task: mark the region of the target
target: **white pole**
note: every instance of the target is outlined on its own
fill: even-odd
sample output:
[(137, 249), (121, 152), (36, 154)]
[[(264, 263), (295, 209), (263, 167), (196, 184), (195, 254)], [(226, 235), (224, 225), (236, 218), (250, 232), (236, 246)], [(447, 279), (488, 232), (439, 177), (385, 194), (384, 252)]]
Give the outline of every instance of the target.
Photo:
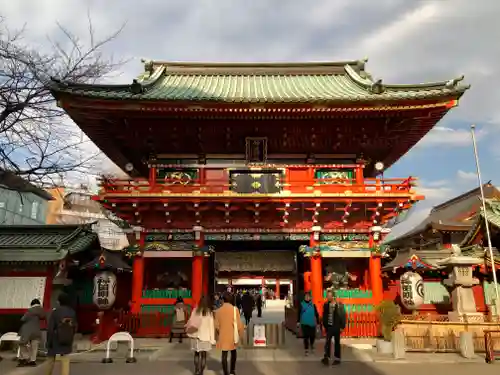
[(494, 283), (496, 298), (496, 307), (500, 302), (500, 296), (496, 273), (496, 270), (492, 245), (488, 219), (487, 219), (486, 215), (486, 207), (485, 198), (482, 180), (480, 168), (479, 158), (477, 148), (475, 133), (475, 125), (471, 125), (471, 133), (475, 159), (476, 165), (477, 174), (481, 197), (482, 205), (482, 209), (484, 217), (485, 226), (488, 245), (489, 254), (492, 268), (492, 274)]

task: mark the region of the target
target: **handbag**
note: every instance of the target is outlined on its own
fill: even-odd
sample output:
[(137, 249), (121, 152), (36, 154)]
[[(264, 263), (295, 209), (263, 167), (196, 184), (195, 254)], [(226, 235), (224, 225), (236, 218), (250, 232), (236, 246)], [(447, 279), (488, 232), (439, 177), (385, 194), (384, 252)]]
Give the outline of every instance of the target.
[(234, 343), (237, 344), (238, 344), (240, 340), (238, 328), (238, 316), (236, 306), (234, 309), (233, 329), (234, 329), (233, 335), (234, 337)]
[(186, 333), (191, 334), (195, 333), (199, 330), (201, 323), (201, 316), (198, 314), (196, 314), (196, 311), (193, 311), (188, 321), (185, 326), (186, 332)]

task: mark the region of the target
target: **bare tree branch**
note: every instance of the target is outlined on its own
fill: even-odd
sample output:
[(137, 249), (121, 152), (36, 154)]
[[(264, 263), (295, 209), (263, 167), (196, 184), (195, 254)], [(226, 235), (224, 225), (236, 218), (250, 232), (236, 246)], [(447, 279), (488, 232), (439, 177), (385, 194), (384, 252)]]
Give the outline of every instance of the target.
[(68, 173), (78, 173), (87, 174), (91, 170), (94, 174), (99, 162), (96, 158), (99, 152), (89, 153), (93, 146), (72, 123), (63, 110), (58, 108), (47, 86), (52, 77), (65, 81), (80, 83), (94, 83), (115, 71), (123, 62), (114, 62), (112, 58), (105, 58), (103, 48), (122, 32), (123, 27), (105, 38), (96, 40), (94, 28), (89, 13), (88, 18), (88, 30), (90, 42), (86, 45), (68, 29), (58, 24), (63, 41), (50, 41), (51, 47), (49, 53), (39, 51), (23, 42), (22, 37), (24, 29), (13, 32), (6, 27), (5, 19), (0, 16), (0, 168), (11, 171), (29, 181), (41, 183), (49, 183)]

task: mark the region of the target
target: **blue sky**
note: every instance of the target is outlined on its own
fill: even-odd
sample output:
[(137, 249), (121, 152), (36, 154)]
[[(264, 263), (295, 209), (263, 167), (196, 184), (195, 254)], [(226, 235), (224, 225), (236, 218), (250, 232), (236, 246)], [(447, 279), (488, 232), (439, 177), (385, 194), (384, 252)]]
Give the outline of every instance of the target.
[(56, 22), (65, 26), (85, 40), (88, 26), (85, 15), (90, 12), (97, 35), (107, 36), (125, 23), (125, 28), (118, 38), (106, 47), (105, 52), (117, 58), (130, 60), (115, 77), (109, 79), (114, 82), (130, 82), (142, 69), (140, 58), (168, 60), (207, 61), (314, 61), (350, 60), (369, 57), (367, 69), (375, 77), (391, 83), (413, 83), (448, 80), (464, 74), (466, 83), (473, 85), (461, 101), (459, 107), (454, 109), (422, 141), (387, 172), (387, 176), (397, 177), (416, 176), (420, 179), (419, 191), (428, 197), (398, 231), (408, 229), (424, 216), (428, 208), (477, 185), (469, 127), (472, 122), (476, 124), (484, 180), (498, 181), (496, 166), (500, 158), (499, 136), (500, 120), (500, 93), (498, 82), (500, 75), (500, 44), (497, 39), (500, 34), (500, 0), (412, 0), (275, 0), (184, 0), (180, 1), (126, 0), (91, 1), (71, 0), (0, 0), (0, 11), (10, 28), (26, 27), (25, 41), (49, 48), (48, 37), (57, 40), (60, 35)]

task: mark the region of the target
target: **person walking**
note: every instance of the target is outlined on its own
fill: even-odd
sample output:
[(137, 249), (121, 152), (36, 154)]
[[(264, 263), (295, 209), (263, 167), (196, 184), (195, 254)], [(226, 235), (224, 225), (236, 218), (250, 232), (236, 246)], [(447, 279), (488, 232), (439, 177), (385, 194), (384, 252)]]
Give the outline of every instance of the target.
[(169, 342), (172, 343), (174, 336), (177, 335), (180, 343), (182, 343), (183, 337), (185, 333), (185, 326), (187, 322), (187, 315), (188, 313), (182, 297), (178, 297), (176, 301), (174, 312), (172, 319), (172, 325), (170, 335)]
[(70, 306), (70, 299), (67, 294), (61, 293), (58, 297), (59, 306), (52, 311), (49, 318), (47, 330), (47, 350), (48, 348), (47, 359), (48, 365), (46, 375), (52, 375), (54, 368), (56, 356), (60, 356), (61, 368), (61, 375), (69, 375), (70, 367), (70, 359), (68, 355), (72, 353), (74, 337), (77, 330), (76, 312)]
[(304, 299), (301, 303), (298, 310), (298, 319), (297, 323), (302, 333), (305, 354), (306, 356), (309, 354), (309, 350), (314, 353), (314, 346), (316, 334), (316, 328), (320, 321), (319, 315), (316, 306), (311, 302), (311, 294), (307, 293), (304, 295)]
[(191, 338), (191, 348), (194, 352), (194, 357), (195, 375), (202, 375), (206, 367), (207, 352), (211, 351), (213, 345), (216, 343), (215, 338), (215, 328), (213, 304), (209, 296), (203, 296), (196, 309), (194, 309), (186, 326), (187, 335)]
[(323, 307), (323, 326), (326, 332), (326, 338), (324, 350), (324, 357), (322, 361), (324, 365), (328, 365), (331, 357), (331, 343), (333, 338), (334, 344), (334, 359), (333, 364), (337, 365), (341, 363), (341, 354), (340, 335), (346, 325), (346, 314), (345, 309), (342, 303), (338, 302), (332, 290), (327, 291), (327, 300)]
[(40, 300), (34, 298), (31, 302), (30, 307), (21, 319), (22, 325), (19, 332), (20, 340), (19, 342), (20, 346), (20, 356), (18, 365), (19, 367), (26, 366), (36, 366), (36, 362), (40, 340), (41, 340), (41, 320), (46, 320), (46, 313), (41, 305)]
[(217, 292), (214, 296), (214, 310), (216, 310), (222, 306), (222, 301), (219, 294)]
[[(222, 351), (222, 363), (223, 375), (235, 375), (237, 356), (237, 347), (244, 331), (244, 327), (241, 321), (239, 310), (233, 305), (234, 297), (228, 293), (224, 293), (223, 298), (223, 304), (215, 313), (215, 326), (218, 333), (217, 347)], [(228, 355), (230, 352), (230, 366), (228, 370)]]
[(257, 317), (260, 318), (262, 317), (262, 313), (263, 301), (262, 296), (261, 294), (257, 294), (256, 299)]
[(241, 302), (243, 314), (245, 319), (245, 325), (248, 326), (250, 322), (252, 315), (254, 307), (255, 302), (252, 296), (247, 292), (246, 291), (242, 298)]

